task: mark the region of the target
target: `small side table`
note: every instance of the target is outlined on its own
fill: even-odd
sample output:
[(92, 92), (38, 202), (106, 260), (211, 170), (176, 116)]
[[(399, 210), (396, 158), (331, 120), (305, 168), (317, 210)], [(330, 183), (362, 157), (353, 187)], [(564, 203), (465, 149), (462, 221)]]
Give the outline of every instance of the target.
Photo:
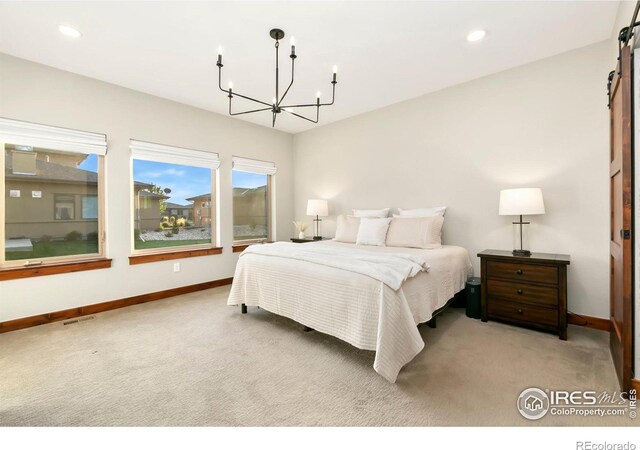
[(567, 267), (570, 263), (570, 255), (538, 253), (532, 253), (530, 257), (514, 256), (511, 251), (493, 250), (485, 250), (477, 254), (481, 261), (481, 318), (483, 322), (492, 319), (556, 333), (563, 340), (567, 340)]
[(315, 242), (323, 240), (328, 240), (325, 238), (317, 239), (309, 238), (301, 239), (295, 238), (291, 238), (291, 241), (295, 243), (306, 243)]

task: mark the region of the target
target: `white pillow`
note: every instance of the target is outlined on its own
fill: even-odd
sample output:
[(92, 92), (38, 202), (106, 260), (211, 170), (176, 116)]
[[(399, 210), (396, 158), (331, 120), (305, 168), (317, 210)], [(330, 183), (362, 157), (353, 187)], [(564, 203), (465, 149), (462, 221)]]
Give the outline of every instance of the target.
[(444, 216), (447, 206), (443, 206), (441, 207), (424, 208), (416, 209), (411, 209), (407, 210), (399, 208), (399, 216), (416, 217), (421, 217)]
[(406, 247), (413, 248), (432, 249), (441, 247), (441, 233), (444, 217), (440, 215), (429, 217), (396, 217), (391, 221), (387, 235), (386, 242), (386, 246), (395, 247)]
[(357, 237), (356, 244), (361, 245), (384, 246), (389, 225), (392, 219), (390, 218), (362, 218), (360, 221), (360, 225)]
[(354, 243), (356, 242), (361, 219), (357, 217), (345, 215), (340, 215), (337, 219), (336, 231), (334, 240), (341, 242)]
[(356, 217), (382, 218), (387, 218), (389, 215), (389, 208), (383, 208), (385, 209), (362, 210), (353, 209), (353, 215)]

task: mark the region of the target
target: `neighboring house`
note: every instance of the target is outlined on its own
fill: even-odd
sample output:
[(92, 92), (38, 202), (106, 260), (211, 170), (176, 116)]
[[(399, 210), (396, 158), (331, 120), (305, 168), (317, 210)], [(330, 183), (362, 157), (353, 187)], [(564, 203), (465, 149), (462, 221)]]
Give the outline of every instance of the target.
[(166, 208), (164, 212), (162, 213), (162, 217), (169, 216), (173, 216), (177, 218), (184, 218), (191, 222), (193, 219), (193, 205), (182, 205), (174, 203), (169, 202), (165, 202)]
[(154, 230), (159, 229), (162, 218), (161, 207), (162, 202), (170, 197), (165, 195), (152, 192), (148, 190), (152, 185), (135, 181), (134, 186), (134, 211), (136, 212), (135, 223), (135, 228), (141, 231)]
[[(85, 236), (98, 231), (98, 198), (97, 173), (76, 167), (85, 160), (86, 155), (59, 154), (13, 149), (5, 153), (6, 224), (5, 231), (6, 239), (28, 238), (34, 240), (53, 238), (62, 238), (71, 231), (76, 231)], [(142, 226), (157, 230), (161, 219), (160, 210), (160, 201), (169, 197), (146, 191), (153, 185), (135, 181), (134, 186), (134, 205), (140, 213), (136, 220), (136, 227)]]
[(266, 227), (268, 219), (266, 186), (260, 186), (255, 188), (233, 188), (233, 213), (235, 226), (245, 226), (250, 228), (254, 228), (259, 225)]
[(211, 225), (211, 221), (212, 213), (211, 215), (212, 207), (211, 195), (212, 194), (208, 193), (185, 199), (189, 201), (193, 202), (192, 209), (193, 207), (193, 224), (196, 226)]
[(63, 237), (71, 231), (77, 231), (85, 235), (98, 231), (97, 173), (80, 169), (74, 167), (85, 159), (86, 155), (60, 155), (54, 160), (54, 156), (31, 151), (14, 150), (6, 152), (5, 159), (6, 208), (5, 231), (6, 239), (24, 238), (37, 239), (44, 237)]

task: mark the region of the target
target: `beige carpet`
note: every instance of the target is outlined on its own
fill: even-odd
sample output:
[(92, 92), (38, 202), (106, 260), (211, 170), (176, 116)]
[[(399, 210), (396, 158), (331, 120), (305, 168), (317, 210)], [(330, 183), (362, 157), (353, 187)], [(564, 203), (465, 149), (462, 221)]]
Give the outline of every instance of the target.
[(396, 384), (390, 384), (372, 370), (373, 352), (360, 351), (338, 340), (316, 332), (305, 333), (299, 324), (251, 307), (248, 315), (240, 315), (239, 308), (226, 306), (228, 286), (95, 315), (94, 319), (64, 326), (62, 322), (0, 335), (0, 424), (5, 425), (334, 425), (396, 426), (415, 425), (632, 425), (629, 418), (546, 417), (536, 422), (526, 421), (516, 410), (516, 398), (524, 388), (615, 390), (617, 386), (605, 333), (571, 326), (567, 343), (551, 335), (491, 322), (486, 324), (467, 318), (462, 310), (450, 309), (440, 317), (437, 329), (420, 328), (427, 348), (402, 370)]

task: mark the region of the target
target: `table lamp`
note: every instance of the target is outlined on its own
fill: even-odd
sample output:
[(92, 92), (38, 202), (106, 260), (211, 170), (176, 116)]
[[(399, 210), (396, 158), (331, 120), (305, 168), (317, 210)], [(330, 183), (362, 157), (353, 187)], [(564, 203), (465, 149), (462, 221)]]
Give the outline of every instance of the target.
[(314, 235), (313, 239), (318, 240), (322, 239), (321, 235), (320, 230), (321, 219), (318, 218), (321, 216), (328, 216), (328, 204), (327, 200), (317, 199), (309, 200), (308, 201), (306, 214), (312, 216), (317, 216), (314, 220)]
[[(508, 189), (500, 191), (499, 215), (515, 215), (519, 216), (519, 222), (512, 222), (519, 227), (519, 249), (513, 250), (513, 256), (530, 256), (531, 252), (523, 248), (523, 226), (531, 223), (523, 221), (522, 215), (532, 215), (545, 214), (545, 209), (541, 188), (519, 188), (517, 189)], [(514, 246), (518, 247), (517, 242)]]

